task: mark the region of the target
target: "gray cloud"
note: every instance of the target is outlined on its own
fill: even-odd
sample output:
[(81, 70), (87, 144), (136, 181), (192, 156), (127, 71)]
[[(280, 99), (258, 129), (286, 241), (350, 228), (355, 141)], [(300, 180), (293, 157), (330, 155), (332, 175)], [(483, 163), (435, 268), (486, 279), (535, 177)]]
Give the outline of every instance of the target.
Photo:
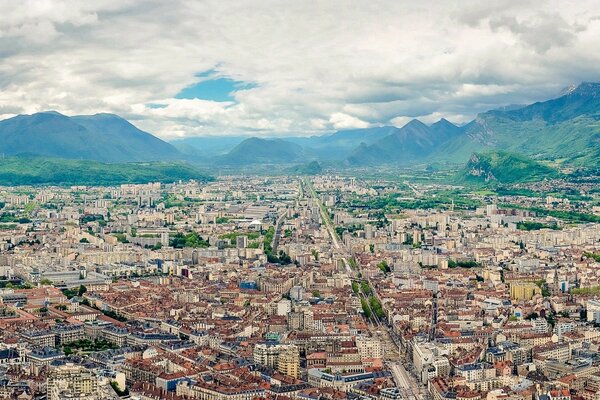
[[(384, 0), (352, 2), (340, 0), (283, 2), (272, 0), (257, 2), (208, 0), (195, 2), (132, 1), (104, 0), (91, 2), (31, 0), (23, 3), (0, 2), (0, 117), (55, 108), (68, 114), (114, 112), (133, 120), (138, 125), (165, 138), (184, 135), (257, 133), (263, 135), (320, 133), (342, 128), (397, 123), (416, 116), (427, 120), (442, 117), (461, 122), (473, 118), (477, 112), (509, 103), (524, 103), (550, 97), (568, 84), (600, 78), (596, 67), (600, 62), (599, 44), (600, 24), (593, 0), (569, 4), (514, 1), (433, 1), (415, 2)], [(198, 81), (196, 73), (213, 69), (216, 75), (256, 84), (234, 93), (235, 102), (175, 99), (177, 92)], [(164, 104), (165, 108), (151, 108), (154, 103)]]

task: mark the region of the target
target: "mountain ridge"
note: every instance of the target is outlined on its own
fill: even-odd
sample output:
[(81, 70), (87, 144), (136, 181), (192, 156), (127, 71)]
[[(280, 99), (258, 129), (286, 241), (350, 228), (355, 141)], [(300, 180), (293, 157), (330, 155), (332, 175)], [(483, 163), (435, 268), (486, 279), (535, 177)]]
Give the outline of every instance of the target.
[(21, 115), (0, 121), (0, 152), (9, 156), (24, 154), (71, 159), (86, 159), (104, 162), (130, 162), (174, 160), (183, 158), (181, 153), (173, 146), (150, 134), (139, 129), (128, 121), (114, 114), (101, 113), (93, 115), (82, 115), (69, 117), (55, 111)]

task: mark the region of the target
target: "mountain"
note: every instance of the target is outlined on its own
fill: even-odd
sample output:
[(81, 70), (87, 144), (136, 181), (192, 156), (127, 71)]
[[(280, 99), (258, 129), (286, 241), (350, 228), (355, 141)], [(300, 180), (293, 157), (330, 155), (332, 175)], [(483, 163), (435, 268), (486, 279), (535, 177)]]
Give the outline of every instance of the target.
[(465, 166), (459, 175), (458, 180), (467, 183), (516, 183), (555, 178), (560, 175), (556, 170), (546, 165), (531, 158), (522, 155), (500, 151), (492, 151), (484, 153), (473, 153)]
[(314, 157), (323, 161), (345, 160), (351, 155), (358, 145), (363, 144), (370, 145), (387, 136), (393, 133), (397, 128), (389, 126), (377, 127), (357, 129), (338, 131), (332, 134), (319, 136), (303, 137), (295, 137), (285, 138), (285, 140), (291, 141), (302, 146), (306, 152)]
[(559, 159), (576, 166), (600, 166), (600, 161), (596, 156), (600, 147), (600, 83), (581, 83), (558, 98), (536, 103), (521, 108), (505, 110), (494, 110), (479, 114), (475, 120), (463, 127), (465, 135), (449, 141), (445, 147), (431, 156), (440, 160), (467, 158), (473, 152), (502, 149), (511, 152), (516, 152), (538, 158)]
[(351, 165), (400, 164), (408, 164), (424, 160), (430, 154), (449, 140), (462, 135), (464, 130), (444, 119), (428, 126), (415, 118), (401, 128), (390, 128), (390, 134), (369, 145), (361, 144), (348, 159)]
[(292, 142), (280, 139), (265, 139), (253, 137), (243, 141), (226, 154), (215, 159), (218, 163), (226, 165), (238, 165), (262, 163), (267, 164), (292, 163), (294, 162), (305, 161), (305, 150), (299, 145)]
[(312, 161), (311, 163), (298, 165), (290, 168), (286, 171), (288, 174), (295, 175), (317, 175), (322, 173), (323, 169), (320, 163), (316, 161)]
[(444, 118), (443, 118), (429, 126), (435, 137), (439, 141), (445, 141), (455, 137), (462, 134), (463, 129), (455, 125)]
[(127, 183), (170, 182), (193, 179), (201, 181), (208, 181), (213, 179), (197, 168), (183, 162), (155, 162), (133, 163), (104, 163), (88, 160), (79, 160), (26, 156), (22, 157), (9, 157), (0, 159), (0, 185), (114, 185)]
[(94, 160), (105, 162), (131, 162), (181, 159), (182, 154), (171, 145), (146, 132), (140, 130), (121, 117), (111, 114), (101, 114), (69, 117), (56, 112), (43, 112), (31, 115), (21, 115), (0, 121), (0, 153), (7, 155), (25, 154), (49, 157)]
[(243, 141), (249, 138), (244, 136), (209, 136), (205, 137), (192, 137), (174, 140), (169, 142), (181, 152), (185, 154), (202, 157), (207, 157), (226, 154), (228, 152)]

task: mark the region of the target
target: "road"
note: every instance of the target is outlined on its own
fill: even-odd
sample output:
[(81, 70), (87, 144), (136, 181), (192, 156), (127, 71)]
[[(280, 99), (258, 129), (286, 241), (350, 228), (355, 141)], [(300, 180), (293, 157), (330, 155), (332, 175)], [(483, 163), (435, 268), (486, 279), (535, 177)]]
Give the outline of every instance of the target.
[(386, 363), (397, 385), (401, 390), (404, 398), (411, 399), (421, 399), (424, 397), (421, 389), (415, 381), (409, 374), (402, 363)]
[[(360, 264), (357, 270), (352, 269), (348, 260), (350, 255), (346, 248), (341, 246), (336, 231), (325, 207), (320, 200), (310, 182), (306, 178), (303, 182), (320, 211), (321, 219), (325, 225), (334, 247), (341, 257), (344, 264), (347, 275), (352, 281), (359, 282)], [(386, 363), (397, 386), (402, 390), (404, 397), (409, 400), (421, 400), (425, 398), (417, 381), (407, 372), (402, 363), (396, 361), (392, 362), (388, 361)], [(390, 353), (392, 348), (399, 356), (401, 347), (397, 336), (386, 322), (376, 318), (372, 321), (375, 323), (375, 331), (373, 335), (379, 338)], [(368, 298), (359, 289), (359, 296), (364, 299)], [(391, 358), (393, 354), (386, 354), (386, 359)], [(371, 284), (371, 288), (375, 294), (374, 289)]]
[(272, 253), (277, 256), (277, 249), (279, 242), (279, 241), (281, 234), (281, 228), (283, 221), (284, 221), (288, 211), (284, 211), (278, 218), (275, 225), (275, 231), (271, 245), (272, 249)]

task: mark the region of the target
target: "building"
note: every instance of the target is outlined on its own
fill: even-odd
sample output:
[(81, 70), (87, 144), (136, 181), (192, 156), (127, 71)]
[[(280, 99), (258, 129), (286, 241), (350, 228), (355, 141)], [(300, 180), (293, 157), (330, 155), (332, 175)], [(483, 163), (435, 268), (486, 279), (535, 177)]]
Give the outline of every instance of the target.
[(356, 337), (356, 346), (360, 354), (361, 359), (374, 358), (383, 358), (381, 342), (377, 339), (369, 337), (361, 336)]
[(277, 370), (286, 375), (292, 376), (297, 378), (299, 374), (300, 360), (298, 347), (294, 345), (284, 345), (280, 344), (276, 345), (264, 344), (258, 344), (254, 347), (253, 356), (254, 362)]
[(81, 366), (67, 363), (50, 371), (47, 380), (47, 396), (49, 400), (75, 399), (80, 400), (98, 398), (100, 394), (98, 388), (98, 378), (92, 372)]
[(587, 321), (590, 322), (600, 322), (600, 300), (588, 300), (587, 303)]
[(277, 362), (277, 369), (280, 373), (297, 378), (299, 377), (300, 359), (298, 348), (295, 346), (290, 346), (278, 354)]
[(511, 283), (510, 288), (510, 292), (512, 300), (531, 300), (536, 294), (541, 294), (541, 288), (534, 283), (530, 282), (514, 282), (516, 283)]
[(284, 298), (280, 300), (277, 304), (277, 315), (282, 316), (286, 316), (292, 309), (292, 305), (290, 300)]

